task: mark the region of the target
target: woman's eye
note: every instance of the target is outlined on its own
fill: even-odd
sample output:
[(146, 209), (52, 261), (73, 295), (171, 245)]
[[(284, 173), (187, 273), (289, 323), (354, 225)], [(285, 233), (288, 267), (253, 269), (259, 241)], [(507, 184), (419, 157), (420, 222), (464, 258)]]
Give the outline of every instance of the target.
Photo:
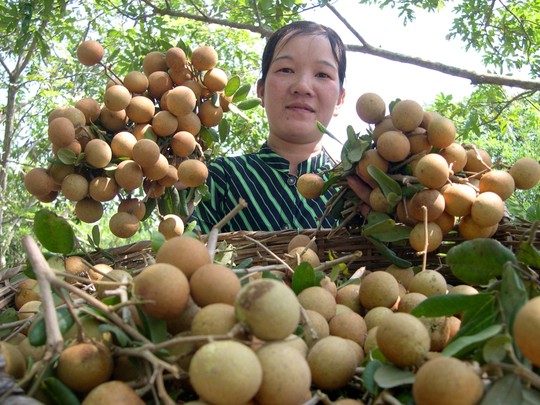
[(326, 78), (330, 78), (330, 75), (326, 73), (322, 72), (321, 72), (317, 74), (317, 77)]

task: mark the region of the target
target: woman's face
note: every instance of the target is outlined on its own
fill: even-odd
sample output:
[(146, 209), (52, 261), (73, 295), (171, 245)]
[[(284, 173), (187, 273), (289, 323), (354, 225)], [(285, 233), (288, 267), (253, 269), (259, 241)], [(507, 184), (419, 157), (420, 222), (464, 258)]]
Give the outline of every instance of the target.
[(317, 142), (323, 137), (316, 124), (317, 120), (326, 127), (343, 102), (345, 93), (341, 89), (338, 73), (338, 65), (333, 55), (329, 41), (326, 37), (315, 35), (299, 35), (291, 39), (285, 38), (285, 46), (282, 41), (276, 48), (265, 82), (259, 81), (257, 90), (267, 114), (270, 130), (270, 137), (278, 137), (285, 141), (298, 144)]

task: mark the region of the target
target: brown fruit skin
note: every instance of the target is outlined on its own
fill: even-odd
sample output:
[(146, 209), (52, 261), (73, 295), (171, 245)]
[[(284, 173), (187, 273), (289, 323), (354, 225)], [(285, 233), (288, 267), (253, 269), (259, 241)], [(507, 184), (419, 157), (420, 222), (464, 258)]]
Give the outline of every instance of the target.
[(144, 138), (137, 141), (133, 146), (132, 153), (132, 157), (134, 161), (138, 163), (142, 167), (148, 167), (154, 165), (158, 160), (161, 153), (158, 145), (154, 140)]
[(284, 339), (294, 332), (300, 320), (300, 303), (296, 296), (290, 287), (279, 281), (272, 279), (256, 279), (243, 286), (237, 294), (234, 306), (236, 315), (239, 321), (246, 326), (249, 331), (258, 338), (264, 340), (271, 341)]
[(446, 280), (443, 275), (439, 272), (435, 270), (426, 269), (416, 274), (413, 278), (410, 285), (409, 290), (411, 292), (415, 292), (423, 294), (428, 297), (438, 294), (442, 294), (443, 295), (447, 293), (447, 285)]
[(97, 342), (92, 343), (78, 343), (64, 349), (60, 355), (56, 369), (56, 373), (59, 380), (75, 391), (80, 393), (84, 393), (88, 392), (102, 383), (108, 381), (112, 374), (113, 368), (113, 361), (112, 356), (108, 348), (104, 344)]
[(199, 306), (203, 307), (210, 304), (219, 302), (234, 305), (237, 294), (241, 287), (240, 279), (230, 268), (216, 263), (210, 263), (201, 266), (193, 273), (189, 281), (192, 298)]
[(142, 124), (149, 123), (152, 119), (155, 113), (155, 108), (154, 104), (148, 97), (142, 96), (134, 96), (129, 103), (125, 108), (126, 114), (131, 120), (137, 124)]
[(408, 367), (420, 364), (430, 349), (430, 337), (426, 328), (420, 320), (414, 316), (407, 313), (398, 312), (389, 315), (384, 318), (378, 326), (376, 335), (377, 345), (385, 357), (392, 363), (398, 367)]
[(424, 117), (424, 111), (422, 106), (417, 101), (405, 99), (397, 102), (394, 106), (390, 114), (391, 116), (393, 125), (398, 129), (406, 133), (412, 131), (420, 125)]
[(170, 239), (174, 237), (182, 235), (184, 231), (184, 223), (181, 218), (177, 215), (173, 214), (168, 214), (163, 217), (158, 226), (158, 231), (164, 236), (166, 240)]
[(206, 100), (199, 106), (199, 110), (198, 115), (201, 121), (202, 125), (208, 128), (215, 126), (220, 122), (223, 116), (223, 110), (220, 105), (215, 106), (211, 100)]
[(208, 176), (208, 169), (205, 163), (201, 161), (194, 159), (187, 159), (182, 162), (178, 167), (178, 178), (179, 182), (188, 187), (197, 187), (203, 184), (206, 180)]
[(144, 56), (142, 64), (143, 68), (143, 72), (148, 76), (156, 71), (167, 71), (166, 55), (162, 52), (158, 51), (152, 51)]
[(322, 390), (333, 390), (338, 389), (346, 385), (353, 378), (357, 365), (355, 352), (353, 347), (347, 343), (346, 339), (336, 336), (330, 335), (316, 342), (311, 348), (308, 353), (307, 360), (311, 370), (312, 378), (312, 383)]
[(434, 153), (429, 153), (418, 160), (418, 161), (414, 170), (414, 174), (422, 185), (428, 188), (439, 189), (448, 181), (449, 175), (449, 170), (448, 163), (445, 158), (438, 154)]
[(475, 405), (479, 403), (484, 393), (484, 386), (479, 376), (469, 367), (463, 362), (457, 358), (444, 356), (439, 356), (428, 361), (421, 366), (416, 374), (415, 381), (412, 388), (413, 397), (417, 405)]
[(482, 227), (488, 227), (497, 225), (500, 222), (504, 215), (505, 204), (498, 194), (488, 191), (478, 195), (472, 205), (470, 214), (473, 221)]
[(234, 341), (215, 341), (202, 346), (193, 356), (189, 369), (190, 381), (193, 388), (202, 400), (217, 405), (233, 405), (244, 404), (252, 399), (260, 388), (263, 378), (261, 365), (255, 352), (240, 342)]
[(85, 157), (87, 162), (91, 165), (96, 168), (103, 168), (107, 166), (110, 162), (112, 158), (112, 151), (108, 143), (100, 139), (96, 138), (89, 141), (86, 146), (85, 151)]
[(203, 82), (206, 87), (212, 92), (218, 92), (223, 91), (227, 83), (228, 79), (227, 74), (221, 69), (217, 68), (213, 68), (209, 70), (204, 74)]
[(361, 282), (358, 296), (360, 304), (363, 308), (368, 310), (380, 306), (390, 308), (395, 304), (399, 296), (399, 288), (398, 283), (394, 276), (384, 271), (375, 271), (365, 276)]
[(191, 63), (197, 70), (202, 71), (209, 70), (216, 66), (218, 61), (218, 55), (214, 48), (210, 46), (203, 45), (198, 47), (193, 50), (191, 57)]
[(104, 55), (104, 50), (102, 46), (99, 42), (92, 40), (86, 40), (79, 45), (76, 52), (78, 60), (82, 64), (86, 66), (92, 66), (96, 64), (100, 63)]
[(540, 180), (540, 163), (532, 158), (530, 157), (522, 157), (516, 160), (509, 170), (509, 172), (514, 179), (516, 188), (525, 190), (530, 189), (536, 186)]
[(111, 232), (114, 235), (120, 238), (128, 238), (134, 235), (138, 231), (139, 227), (139, 219), (133, 215), (125, 212), (117, 212), (110, 217), (109, 224), (109, 228)]
[(17, 286), (14, 303), (16, 309), (19, 309), (27, 302), (41, 299), (39, 291), (39, 287), (37, 281), (33, 279), (23, 279)]
[(120, 381), (113, 380), (101, 384), (93, 389), (87, 394), (82, 402), (82, 405), (102, 405), (106, 404), (125, 405), (144, 405), (145, 403), (127, 383)]
[(3, 341), (0, 344), (0, 354), (3, 358), (5, 362), (5, 372), (9, 375), (17, 379), (22, 378), (26, 371), (26, 361), (22, 353), (19, 349), (17, 345)]
[(535, 297), (530, 300), (522, 307), (518, 311), (515, 318), (513, 329), (514, 340), (522, 354), (536, 366), (540, 366), (540, 348), (538, 344), (540, 337), (540, 297)]
[(203, 265), (213, 263), (204, 243), (198, 239), (182, 235), (170, 239), (164, 242), (156, 254), (156, 263), (169, 263), (179, 268), (186, 276), (189, 279), (196, 270)]
[(77, 109), (81, 110), (84, 114), (86, 119), (86, 124), (88, 125), (96, 121), (99, 117), (101, 111), (101, 107), (98, 101), (92, 98), (83, 98), (78, 101), (74, 105)]
[(147, 91), (148, 87), (148, 78), (144, 73), (137, 70), (134, 70), (129, 72), (125, 75), (123, 83), (126, 88), (132, 93), (137, 94), (142, 94)]
[[(467, 161), (463, 169), (467, 172), (477, 173), (485, 171), (490, 169), (492, 165), (492, 161), (491, 157), (488, 152), (482, 149), (477, 148), (475, 149), (469, 149), (466, 151), (467, 157)], [(478, 156), (476, 152), (476, 151), (478, 151)]]
[(58, 147), (68, 147), (75, 139), (75, 128), (72, 122), (68, 118), (64, 117), (58, 117), (49, 122), (48, 131), (48, 137), (50, 142), (54, 145)]
[(174, 153), (178, 156), (183, 157), (187, 157), (192, 154), (195, 150), (197, 143), (196, 139), (190, 132), (186, 131), (178, 131), (171, 139), (171, 147)]
[(349, 339), (357, 343), (361, 346), (363, 346), (367, 332), (367, 326), (363, 317), (357, 313), (350, 311), (335, 315), (329, 322), (330, 334), (335, 336), (339, 336), (346, 339)]
[(430, 122), (427, 128), (427, 132), (428, 142), (433, 146), (437, 148), (441, 149), (445, 148), (449, 146), (455, 141), (456, 135), (456, 129), (454, 124), (452, 120), (448, 118), (440, 116), (434, 119)]
[(53, 179), (49, 174), (46, 169), (38, 167), (29, 170), (26, 174), (24, 178), (24, 185), (27, 191), (31, 194), (35, 196), (44, 195), (48, 193), (53, 189), (54, 183)]
[(379, 136), (377, 143), (377, 149), (382, 158), (390, 162), (399, 162), (406, 159), (410, 152), (410, 143), (408, 138), (400, 131), (387, 131)]
[(445, 158), (453, 173), (457, 173), (462, 171), (467, 161), (467, 153), (465, 149), (461, 144), (454, 142), (440, 151), (439, 154)]
[(303, 289), (298, 295), (298, 300), (303, 308), (315, 311), (319, 313), (328, 321), (334, 317), (336, 313), (336, 301), (332, 294), (327, 290), (320, 286), (313, 286)]
[(471, 187), (466, 184), (453, 183), (445, 186), (441, 191), (445, 201), (445, 211), (454, 216), (462, 216), (467, 215), (470, 213), (472, 205), (476, 198), (476, 191)]
[(306, 395), (310, 391), (311, 379), (311, 372), (306, 358), (301, 354), (299, 350), (287, 345), (279, 343), (270, 343), (265, 345), (256, 352), (257, 356), (261, 364), (263, 376), (261, 385), (255, 397), (258, 404), (263, 405), (272, 405), (276, 404), (285, 405), (297, 405), (305, 403)]
[(445, 208), (445, 200), (442, 193), (435, 189), (426, 189), (416, 192), (415, 194), (411, 199), (410, 204), (408, 207), (410, 216), (418, 221), (424, 221), (424, 211), (422, 207), (425, 206), (427, 210), (427, 221), (430, 222), (435, 220), (441, 215)]
[(427, 222), (427, 232), (428, 242), (426, 247), (425, 231), (424, 223), (419, 223), (414, 226), (409, 235), (409, 242), (410, 246), (418, 252), (422, 252), (425, 248), (428, 253), (435, 250), (441, 245), (443, 237), (443, 233), (440, 227), (436, 223), (432, 222)]
[(382, 121), (385, 117), (386, 111), (386, 105), (383, 98), (379, 95), (370, 91), (359, 96), (356, 103), (356, 110), (357, 114), (361, 120), (369, 124), (377, 124)]
[(89, 187), (89, 183), (87, 179), (83, 176), (77, 173), (73, 173), (66, 176), (62, 182), (61, 191), (65, 198), (71, 201), (78, 201), (84, 199), (88, 194)]
[(88, 223), (92, 223), (96, 222), (100, 220), (103, 214), (103, 206), (101, 202), (92, 199), (88, 197), (76, 202), (74, 210), (75, 215), (83, 222)]
[(187, 305), (190, 292), (189, 281), (182, 271), (175, 266), (165, 263), (157, 263), (146, 267), (133, 280), (133, 294), (145, 301), (154, 301), (141, 304), (141, 309), (150, 316), (157, 319), (168, 319), (180, 315)]
[(515, 182), (513, 176), (507, 171), (494, 169), (484, 174), (480, 179), (479, 184), (479, 189), (480, 193), (488, 191), (494, 192), (500, 196), (503, 201), (507, 199), (512, 195), (515, 190)]
[(309, 199), (315, 199), (320, 197), (322, 189), (324, 185), (324, 179), (319, 175), (315, 173), (305, 173), (300, 176), (297, 181), (297, 187), (298, 191), (304, 198)]
[[(192, 336), (199, 336), (222, 335), (227, 334), (237, 323), (234, 306), (229, 304), (216, 302), (208, 305), (202, 308), (194, 315), (191, 321), (190, 329)], [(198, 342), (196, 347), (199, 347), (209, 342)]]
[(373, 188), (377, 187), (378, 185), (368, 172), (366, 168), (370, 165), (374, 165), (386, 173), (389, 167), (389, 162), (380, 156), (376, 149), (367, 149), (361, 159), (356, 166), (355, 170), (357, 175), (369, 185)]

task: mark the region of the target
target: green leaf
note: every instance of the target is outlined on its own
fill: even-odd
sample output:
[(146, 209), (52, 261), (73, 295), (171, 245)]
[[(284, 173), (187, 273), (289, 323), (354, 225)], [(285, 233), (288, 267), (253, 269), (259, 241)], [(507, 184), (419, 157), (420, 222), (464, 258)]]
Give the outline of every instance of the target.
[(92, 239), (95, 247), (98, 248), (100, 244), (100, 231), (99, 224), (98, 226), (97, 224), (92, 227)]
[(362, 375), (363, 384), (367, 391), (375, 396), (379, 390), (375, 380), (375, 374), (378, 369), (383, 366), (382, 362), (378, 360), (372, 360), (368, 362)]
[(503, 329), (503, 324), (497, 324), (490, 326), (478, 333), (474, 335), (464, 336), (452, 341), (443, 349), (442, 354), (449, 356), (453, 356), (458, 357), (464, 355), (481, 344), (487, 340), (500, 333)]
[(505, 322), (509, 331), (513, 330), (514, 319), (517, 312), (528, 300), (528, 296), (527, 291), (520, 276), (511, 264), (507, 263), (504, 267), (502, 277), (502, 281), (500, 287), (500, 293), (499, 298), (503, 313)]
[(253, 98), (251, 99), (247, 99), (234, 104), (238, 107), (237, 108), (243, 111), (252, 109), (257, 107), (261, 104), (261, 100), (257, 98)]
[(249, 93), (251, 89), (251, 85), (249, 84), (244, 84), (239, 87), (235, 92), (233, 96), (232, 101), (234, 103), (239, 102), (245, 100)]
[(512, 344), (512, 338), (508, 335), (502, 334), (493, 337), (486, 342), (482, 349), (483, 359), (487, 362), (502, 362), (506, 358), (508, 353), (507, 346)]
[(540, 391), (527, 387), (522, 387), (522, 391), (523, 399), (521, 405), (536, 405), (540, 404)]
[(239, 89), (241, 82), (240, 77), (237, 75), (233, 75), (228, 81), (226, 86), (224, 90), (224, 95), (228, 97), (229, 97), (233, 96), (235, 92)]
[(471, 295), (459, 294), (447, 294), (445, 295), (439, 294), (429, 297), (421, 302), (411, 310), (411, 314), (419, 317), (423, 316), (428, 317), (451, 316), (472, 308), (480, 307), (493, 300), (492, 294), (484, 293), (479, 293)]
[(149, 198), (144, 202), (145, 206), (145, 213), (141, 221), (142, 222), (149, 218), (152, 214), (154, 210), (157, 205), (157, 200), (154, 198)]
[(68, 254), (73, 251), (75, 242), (75, 236), (72, 228), (67, 221), (63, 218), (50, 211), (44, 209), (37, 212), (34, 219), (34, 233), (41, 244), (49, 251), (57, 253)]
[(68, 165), (72, 165), (76, 163), (78, 157), (76, 153), (70, 149), (66, 148), (60, 148), (57, 153), (58, 158), (63, 164)]
[[(11, 307), (6, 309), (5, 309), (0, 312), (0, 325), (1, 325), (17, 321), (19, 320), (16, 309)], [(1, 329), (0, 332), (0, 338), (1, 338), (10, 334), (12, 330), (8, 329)]]
[(321, 282), (317, 283), (317, 279), (313, 268), (310, 263), (305, 262), (301, 262), (294, 270), (294, 275), (293, 273), (291, 287), (296, 295), (305, 289), (313, 286), (320, 285)]
[(374, 379), (378, 386), (385, 389), (397, 387), (403, 385), (409, 385), (413, 383), (415, 379), (415, 374), (408, 370), (398, 368), (392, 365), (383, 365), (377, 369), (374, 374)]
[(517, 249), (516, 254), (517, 260), (531, 267), (540, 268), (540, 251), (536, 247), (531, 244), (527, 242), (522, 242)]
[[(376, 166), (372, 165), (368, 165), (367, 170), (370, 175), (376, 182), (380, 188), (389, 203), (390, 203), (389, 195), (394, 194), (399, 197), (397, 201), (401, 200), (402, 192), (401, 187), (398, 182), (389, 177), (386, 173)], [(396, 200), (396, 197), (393, 197), (392, 200)]]
[[(30, 328), (28, 332), (28, 336), (29, 342), (32, 346), (41, 346), (45, 344), (47, 338), (46, 333), (46, 329), (45, 320), (42, 316), (34, 322)], [(63, 334), (72, 327), (75, 322), (71, 314), (71, 313), (67, 307), (61, 307), (56, 309), (58, 324), (60, 331)]]
[(492, 383), (479, 405), (498, 405), (521, 404), (523, 400), (522, 391), (522, 386), (520, 378), (516, 375), (508, 374)]
[(52, 376), (46, 378), (41, 381), (40, 387), (45, 393), (55, 404), (70, 405), (79, 405), (80, 401), (74, 392), (62, 382), (58, 379)]
[(157, 319), (153, 318), (149, 316), (143, 311), (138, 306), (137, 308), (138, 313), (143, 325), (144, 331), (145, 336), (150, 339), (154, 343), (160, 343), (166, 340), (168, 336), (167, 328), (167, 324), (165, 320)]
[(501, 276), (506, 262), (516, 263), (516, 259), (512, 251), (493, 238), (478, 238), (465, 241), (449, 249), (446, 257), (446, 261), (454, 275), (461, 280), (468, 284), (475, 285), (486, 285), (494, 278)]
[(115, 335), (116, 341), (117, 341), (119, 346), (122, 347), (126, 347), (130, 341), (130, 340), (126, 333), (118, 327), (114, 325), (103, 323), (105, 324), (100, 324), (98, 328), (101, 333), (110, 332)]
[(158, 206), (160, 214), (164, 215), (171, 214), (178, 214), (178, 206), (180, 199), (178, 190), (174, 187), (167, 187), (164, 193), (158, 200)]
[(221, 144), (222, 143), (224, 143), (228, 137), (230, 133), (230, 129), (231, 127), (230, 122), (226, 119), (224, 118), (219, 122), (218, 127), (218, 132)]
[(412, 267), (412, 263), (409, 261), (399, 257), (399, 256), (387, 246), (385, 244), (373, 237), (368, 236), (367, 238), (376, 248), (379, 252), (393, 264), (399, 267), (404, 268)]

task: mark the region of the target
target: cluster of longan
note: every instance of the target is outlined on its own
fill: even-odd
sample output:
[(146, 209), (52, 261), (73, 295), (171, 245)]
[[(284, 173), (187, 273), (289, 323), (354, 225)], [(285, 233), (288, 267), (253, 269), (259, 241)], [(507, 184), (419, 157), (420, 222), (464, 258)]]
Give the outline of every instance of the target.
[[(495, 167), (488, 152), (471, 144), (461, 144), (456, 139), (456, 128), (452, 120), (436, 112), (425, 110), (418, 102), (408, 99), (398, 100), (387, 115), (385, 101), (375, 93), (364, 93), (357, 99), (357, 115), (365, 122), (373, 125), (372, 137), (374, 146), (365, 152), (355, 167), (356, 174), (372, 187), (369, 202), (372, 209), (394, 215), (398, 221), (412, 227), (409, 239), (410, 245), (418, 252), (424, 251), (426, 246), (428, 252), (438, 248), (446, 234), (456, 227), (460, 235), (465, 239), (493, 236), (505, 214), (505, 202), (516, 189), (530, 189), (536, 186), (540, 180), (540, 163), (531, 157), (521, 157), (508, 167)], [(405, 179), (416, 186), (416, 192), (410, 197), (403, 196), (397, 204), (390, 203), (376, 181), (368, 172), (369, 165), (373, 165), (389, 175), (413, 173)], [(428, 242), (425, 237), (424, 220), (427, 220)]]
[[(25, 176), (24, 183), (27, 190), (43, 202), (53, 202), (60, 193), (75, 204), (75, 214), (82, 222), (93, 223), (103, 216), (104, 203), (120, 196), (118, 209), (109, 222), (110, 231), (118, 237), (126, 238), (134, 235), (146, 213), (145, 200), (161, 198), (168, 187), (195, 188), (205, 183), (208, 172), (203, 153), (206, 146), (200, 134), (203, 127), (210, 128), (216, 126), (228, 109), (231, 98), (223, 95), (228, 79), (227, 74), (218, 67), (218, 54), (212, 46), (198, 46), (188, 58), (183, 48), (173, 47), (164, 52), (158, 51), (149, 52), (142, 61), (142, 69), (130, 71), (121, 79), (111, 74), (102, 99), (82, 98), (72, 106), (54, 109), (48, 116), (48, 135), (53, 155), (47, 168), (33, 168)], [(77, 54), (78, 61), (85, 66), (101, 64), (105, 49), (96, 41), (88, 40), (78, 45)], [(183, 223), (177, 213), (167, 212), (169, 222), (160, 229), (167, 237), (183, 233)]]

